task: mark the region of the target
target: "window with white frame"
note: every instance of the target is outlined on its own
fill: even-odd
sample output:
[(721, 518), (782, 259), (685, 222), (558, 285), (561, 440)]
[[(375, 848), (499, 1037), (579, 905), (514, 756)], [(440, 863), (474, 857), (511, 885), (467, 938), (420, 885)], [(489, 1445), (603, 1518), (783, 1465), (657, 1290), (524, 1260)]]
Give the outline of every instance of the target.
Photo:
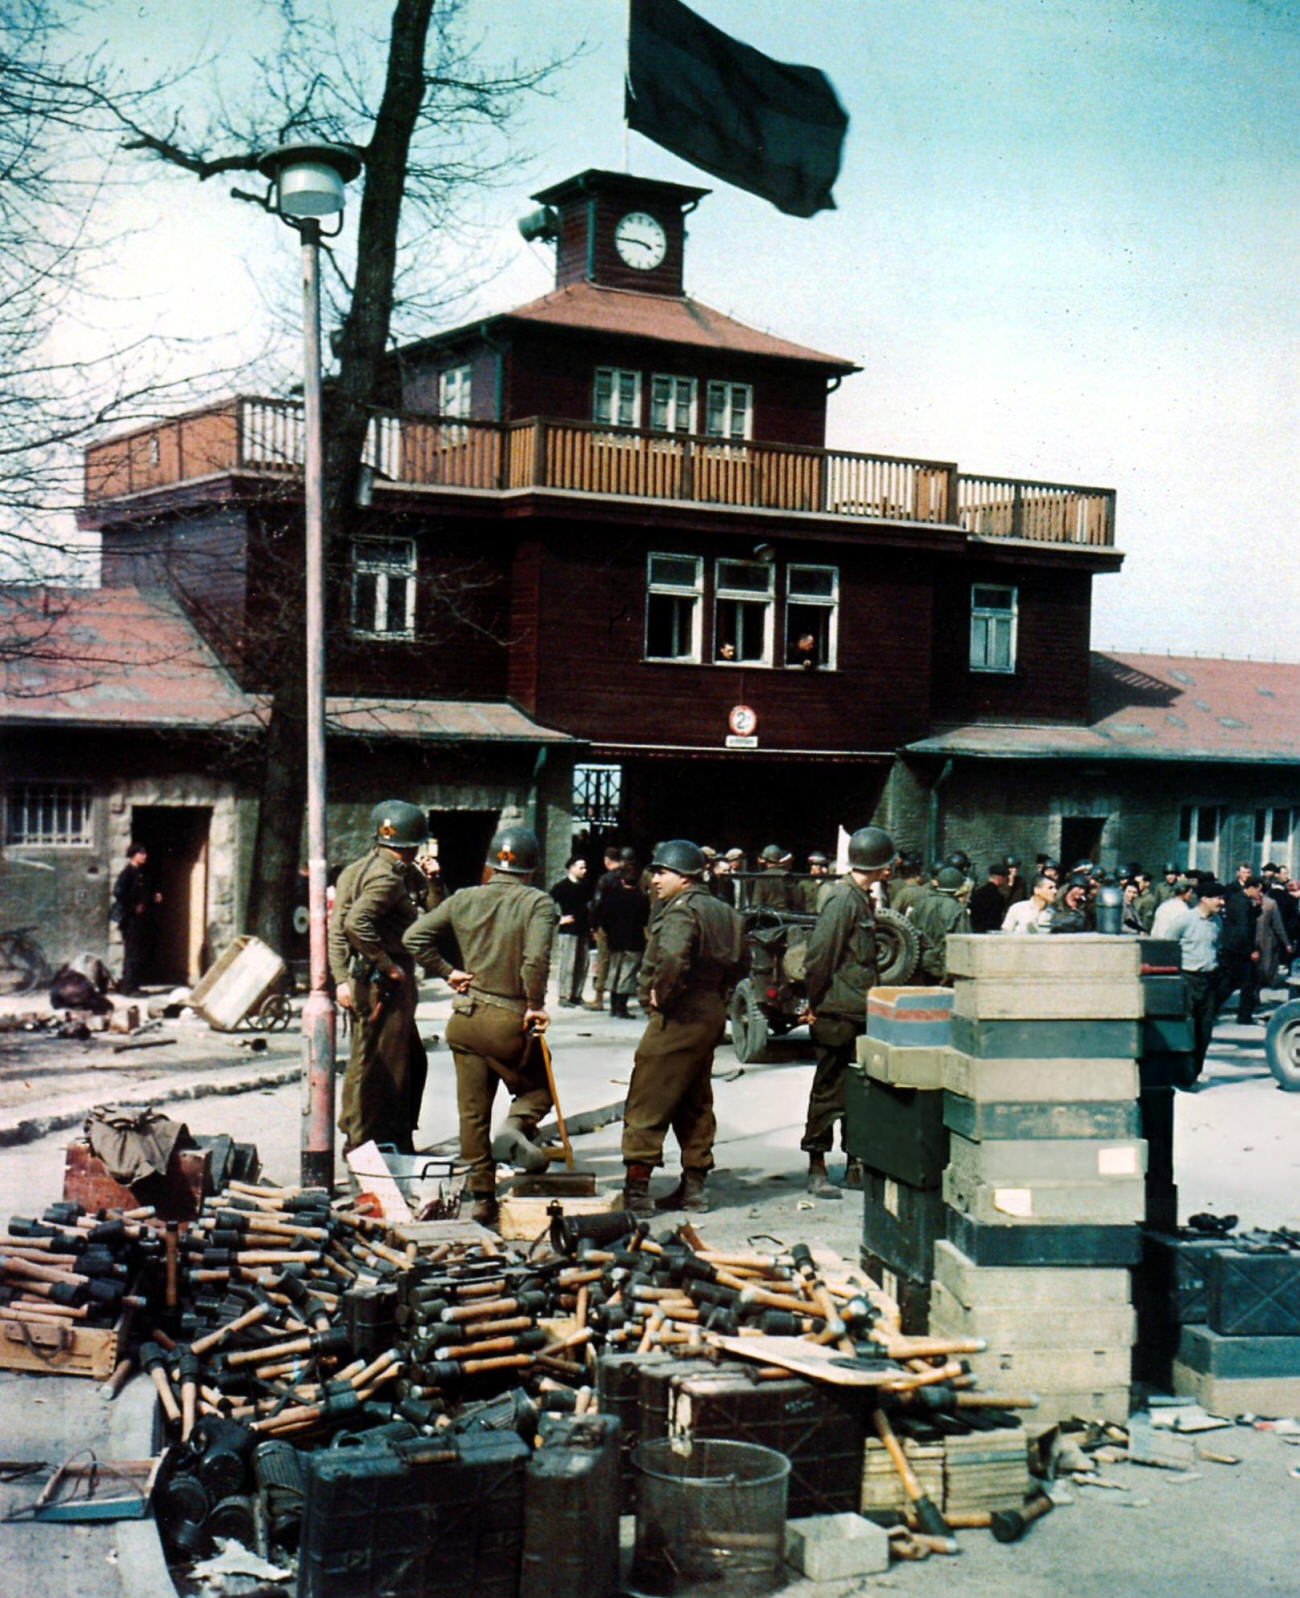
[(793, 564), (787, 568), (785, 622), (785, 659), (788, 666), (809, 669), (815, 668), (834, 669), (837, 656), (838, 568), (829, 566)]
[(640, 372), (610, 367), (599, 367), (595, 370), (593, 392), (593, 420), (606, 425), (620, 427), (636, 427), (640, 425)]
[(356, 635), (387, 638), (413, 638), (415, 634), (416, 546), (413, 540), (399, 539), (357, 538), (352, 543), (352, 591), (351, 630)]
[(91, 788), (87, 783), (10, 783), (6, 793), (5, 842), (10, 847), (72, 848), (87, 847), (93, 845)]
[(645, 654), (648, 660), (691, 662), (700, 661), (702, 626), (703, 560), (699, 557), (661, 553), (648, 555)]
[(1194, 804), (1182, 807), (1180, 818), (1180, 840), (1184, 849), (1187, 869), (1194, 871), (1199, 870), (1218, 874), (1219, 867), (1221, 835), (1226, 811), (1225, 806), (1210, 804)]
[(469, 363), (450, 368), (441, 372), (439, 378), (439, 410), (442, 415), (452, 417), (467, 417), (471, 416), (472, 369)]
[(652, 376), (650, 426), (653, 430), (663, 432), (690, 433), (695, 431), (695, 407), (696, 385), (694, 379), (660, 374)]
[(1016, 664), (1018, 590), (1014, 587), (974, 584), (971, 589), (970, 669), (977, 672), (998, 673), (1014, 673)]
[(1291, 866), (1294, 858), (1293, 845), (1300, 811), (1293, 807), (1271, 806), (1255, 810), (1254, 838), (1256, 858), (1254, 862), (1256, 869), (1267, 861)]
[(717, 562), (715, 573), (715, 632), (714, 655), (717, 662), (768, 666), (772, 659), (772, 650), (775, 568), (770, 562), (723, 560)]
[(708, 382), (706, 392), (705, 434), (709, 437), (739, 441), (750, 439), (751, 433), (752, 411), (752, 390), (751, 385), (714, 380)]

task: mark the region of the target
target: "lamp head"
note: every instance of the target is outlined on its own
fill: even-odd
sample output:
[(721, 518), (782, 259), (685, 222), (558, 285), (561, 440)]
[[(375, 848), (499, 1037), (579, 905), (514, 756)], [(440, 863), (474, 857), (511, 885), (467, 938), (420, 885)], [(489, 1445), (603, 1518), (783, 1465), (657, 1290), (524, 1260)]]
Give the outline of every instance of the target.
[(260, 156), (257, 167), (274, 186), (274, 210), (290, 222), (334, 216), (343, 210), (345, 185), (357, 177), (362, 169), (361, 155), (354, 147), (321, 142), (284, 144)]

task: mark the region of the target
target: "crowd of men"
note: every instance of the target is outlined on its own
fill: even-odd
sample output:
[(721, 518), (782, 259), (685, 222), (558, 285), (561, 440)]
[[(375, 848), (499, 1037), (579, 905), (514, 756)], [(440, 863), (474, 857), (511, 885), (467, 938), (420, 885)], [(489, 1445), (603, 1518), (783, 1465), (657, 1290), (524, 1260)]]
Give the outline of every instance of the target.
[[(844, 873), (833, 876), (828, 857), (814, 853), (804, 874), (778, 844), (764, 848), (752, 873), (739, 849), (720, 853), (681, 838), (658, 843), (644, 872), (631, 848), (606, 849), (603, 872), (589, 888), (586, 859), (575, 855), (549, 893), (533, 883), (541, 862), (538, 838), (524, 826), (504, 826), (490, 843), (482, 884), (446, 896), (421, 849), (427, 821), (417, 806), (390, 799), (373, 810), (374, 846), (339, 876), (329, 927), (330, 964), (339, 1004), (352, 1020), (340, 1118), (346, 1152), (372, 1139), (411, 1152), (428, 1065), (415, 1023), (418, 970), (446, 981), (454, 995), (446, 1036), (454, 1060), (461, 1152), (475, 1220), (495, 1222), (497, 1164), (545, 1168), (536, 1128), (554, 1104), (538, 1036), (550, 1025), (546, 998), (554, 965), (560, 1006), (593, 1005), (629, 1021), (634, 997), (643, 1029), (636, 1046), (623, 1123), (624, 1207), (635, 1213), (703, 1208), (715, 1134), (711, 1074), (714, 1049), (724, 1039), (728, 997), (745, 964), (743, 908), (763, 907), (805, 915), (805, 1009), (817, 1059), (801, 1145), (808, 1158), (807, 1191), (820, 1198), (841, 1196), (826, 1167), (838, 1127), (842, 1148), (846, 1072), (865, 1024), (867, 991), (878, 981), (876, 935), (880, 911), (904, 915), (918, 932), (923, 980), (946, 981), (946, 939), (957, 931), (1011, 935), (1102, 930), (1177, 940), (1191, 998), (1198, 1074), (1221, 1003), (1239, 991), (1238, 1020), (1253, 1020), (1258, 993), (1294, 955), (1300, 914), (1300, 886), (1283, 867), (1239, 865), (1231, 885), (1169, 866), (1157, 885), (1135, 863), (1112, 881), (1093, 862), (1081, 862), (1063, 879), (1059, 863), (1043, 855), (1026, 883), (1014, 858), (996, 860), (976, 889), (969, 859), (959, 851), (926, 871), (919, 856), (898, 852), (887, 832), (866, 826), (850, 836)], [(673, 1191), (652, 1199), (648, 1186), (671, 1130), (680, 1149), (681, 1177)], [(501, 1082), (511, 1096), (507, 1118), (493, 1137), (491, 1108)], [(847, 1153), (842, 1186), (861, 1185), (862, 1169)], [(594, 996), (582, 998), (590, 967)]]

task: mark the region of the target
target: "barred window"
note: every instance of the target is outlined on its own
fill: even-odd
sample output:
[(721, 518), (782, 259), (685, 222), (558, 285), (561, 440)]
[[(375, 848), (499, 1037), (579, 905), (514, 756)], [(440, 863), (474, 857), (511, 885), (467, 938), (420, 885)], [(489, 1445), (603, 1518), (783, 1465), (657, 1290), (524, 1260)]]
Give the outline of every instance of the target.
[(6, 809), (6, 844), (11, 847), (32, 846), (47, 848), (67, 848), (88, 847), (93, 844), (91, 790), (89, 785), (65, 783), (15, 783), (8, 787)]
[(616, 764), (581, 764), (575, 766), (572, 806), (572, 813), (575, 826), (603, 830), (616, 829), (620, 823), (622, 767)]

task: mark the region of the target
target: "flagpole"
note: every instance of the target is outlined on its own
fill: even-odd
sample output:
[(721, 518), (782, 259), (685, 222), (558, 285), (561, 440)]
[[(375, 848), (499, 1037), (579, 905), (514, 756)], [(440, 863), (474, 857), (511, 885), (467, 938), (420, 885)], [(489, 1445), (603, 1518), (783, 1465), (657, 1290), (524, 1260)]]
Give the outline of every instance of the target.
[(631, 12), (632, 0), (628, 0), (627, 40), (628, 46), (625, 62), (625, 90), (622, 139), (623, 167), (623, 174), (628, 175), (630, 171), (629, 160), (629, 123), (627, 111), (627, 95), (630, 90), (631, 74), (631, 35), (632, 17)]

